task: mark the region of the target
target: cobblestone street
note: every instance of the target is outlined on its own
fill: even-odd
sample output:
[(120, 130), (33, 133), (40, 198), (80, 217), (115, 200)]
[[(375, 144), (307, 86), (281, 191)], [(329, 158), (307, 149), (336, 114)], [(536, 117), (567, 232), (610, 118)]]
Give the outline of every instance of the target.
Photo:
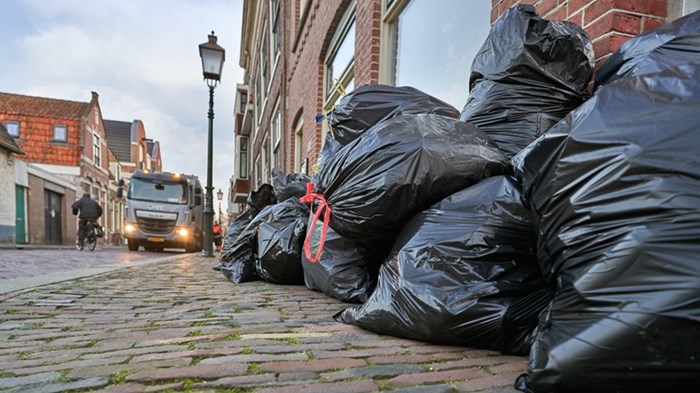
[[(155, 262), (0, 295), (0, 392), (53, 392), (76, 391), (125, 392), (185, 391), (192, 392), (320, 393), (393, 391), (403, 393), (488, 392), (516, 392), (511, 386), (516, 377), (527, 369), (526, 358), (501, 355), (491, 351), (442, 346), (379, 335), (334, 321), (331, 316), (348, 305), (301, 286), (281, 286), (258, 282), (235, 285), (211, 268), (217, 260), (194, 254), (156, 254), (140, 252), (129, 254), (130, 263), (157, 258)], [(0, 250), (2, 265), (6, 263), (10, 250)], [(97, 251), (93, 254), (79, 253), (80, 258), (99, 257)]]

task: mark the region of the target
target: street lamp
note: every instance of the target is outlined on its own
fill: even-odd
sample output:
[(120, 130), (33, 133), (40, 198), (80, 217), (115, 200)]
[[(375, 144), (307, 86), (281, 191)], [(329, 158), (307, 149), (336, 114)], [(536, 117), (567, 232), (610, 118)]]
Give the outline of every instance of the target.
[(221, 206), (223, 198), (223, 193), (221, 189), (219, 189), (217, 193), (218, 201), (219, 201), (218, 214), (218, 218), (219, 224), (222, 224), (222, 219), (221, 217), (222, 213)]
[(204, 209), (203, 210), (204, 232), (204, 248), (201, 254), (206, 257), (214, 257), (213, 246), (213, 189), (212, 182), (213, 120), (214, 116), (213, 103), (214, 89), (220, 80), (225, 56), (225, 50), (217, 44), (217, 38), (212, 30), (212, 34), (208, 35), (208, 42), (199, 45), (199, 51), (202, 62), (203, 76), (209, 88), (208, 134), (207, 176), (207, 180)]

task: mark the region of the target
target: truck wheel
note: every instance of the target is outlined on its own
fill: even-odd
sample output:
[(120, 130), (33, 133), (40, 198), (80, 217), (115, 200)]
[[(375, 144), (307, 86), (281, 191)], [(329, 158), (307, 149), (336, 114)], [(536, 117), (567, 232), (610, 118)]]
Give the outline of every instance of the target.
[(193, 240), (192, 242), (186, 243), (185, 248), (185, 252), (188, 253), (193, 253), (197, 251), (197, 245), (196, 241)]
[(139, 246), (137, 241), (134, 239), (128, 239), (128, 247), (129, 251), (138, 251)]

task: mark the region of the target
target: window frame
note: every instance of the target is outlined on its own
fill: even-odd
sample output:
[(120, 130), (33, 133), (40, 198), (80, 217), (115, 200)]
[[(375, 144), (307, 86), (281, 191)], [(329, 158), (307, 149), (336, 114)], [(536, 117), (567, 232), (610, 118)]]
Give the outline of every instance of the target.
[(96, 166), (100, 167), (101, 165), (101, 139), (99, 135), (95, 133), (93, 135), (93, 164)]
[[(332, 103), (334, 103), (341, 94), (334, 87), (338, 85), (345, 87), (354, 77), (355, 54), (356, 48), (356, 10), (355, 1), (352, 1), (348, 6), (332, 38), (324, 63), (324, 108), (326, 108)], [(337, 55), (340, 48), (348, 37), (351, 26), (355, 32), (355, 37), (352, 37), (353, 43), (353, 56), (343, 71), (338, 74), (339, 76), (337, 83), (333, 81), (333, 62)]]
[(240, 179), (248, 179), (248, 137), (242, 136), (239, 139), (239, 167), (238, 174)]
[(380, 43), (379, 82), (383, 84), (392, 85), (396, 85), (396, 62), (398, 39), (398, 27), (399, 18), (404, 10), (411, 0), (384, 0), (383, 8), (384, 14), (382, 20), (382, 25), (380, 33)]
[[(58, 142), (67, 143), (68, 135), (68, 126), (63, 124), (55, 124), (53, 130), (53, 137), (52, 141), (54, 142)], [(62, 128), (64, 133), (64, 138), (62, 139), (57, 138), (57, 134), (56, 133), (58, 129), (59, 129)]]
[(271, 168), (276, 168), (281, 169), (280, 165), (281, 165), (280, 147), (281, 143), (282, 125), (281, 113), (279, 109), (279, 103), (275, 109), (274, 113), (271, 120), (271, 132), (272, 136), (271, 140), (272, 156)]
[[(20, 122), (16, 120), (6, 120), (5, 124), (5, 128), (7, 129), (9, 135), (13, 137), (14, 138), (20, 138), (21, 134), (21, 129)], [(11, 129), (10, 125), (16, 126), (16, 136), (11, 130)]]

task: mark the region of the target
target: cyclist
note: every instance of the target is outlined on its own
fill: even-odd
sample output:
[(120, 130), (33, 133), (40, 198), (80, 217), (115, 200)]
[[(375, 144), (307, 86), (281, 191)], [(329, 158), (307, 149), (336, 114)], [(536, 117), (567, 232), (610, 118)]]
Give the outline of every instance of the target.
[(97, 201), (91, 199), (90, 194), (86, 192), (83, 194), (82, 198), (76, 201), (72, 205), (72, 211), (74, 215), (79, 215), (79, 226), (78, 241), (82, 245), (87, 234), (86, 231), (88, 220), (96, 220), (101, 216), (103, 211), (102, 208)]

